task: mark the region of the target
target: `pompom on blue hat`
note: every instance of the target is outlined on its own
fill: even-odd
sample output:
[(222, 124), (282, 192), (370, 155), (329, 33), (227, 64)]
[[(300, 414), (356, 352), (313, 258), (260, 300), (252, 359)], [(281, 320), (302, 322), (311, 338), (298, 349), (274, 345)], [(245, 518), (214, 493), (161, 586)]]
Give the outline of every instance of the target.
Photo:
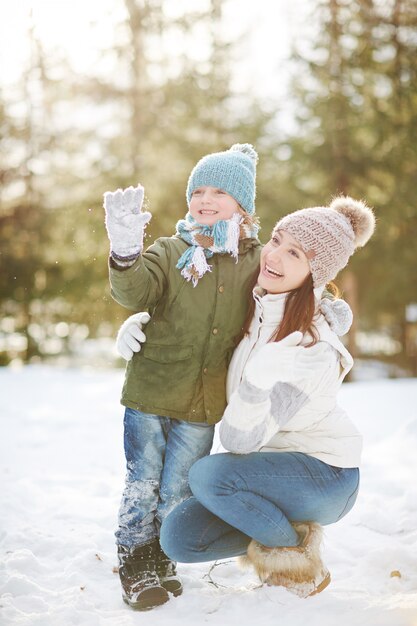
[(258, 155), (254, 148), (251, 144), (235, 144), (228, 150), (207, 155), (200, 160), (193, 169), (189, 178), (186, 192), (187, 202), (189, 204), (194, 190), (203, 186), (210, 186), (221, 189), (231, 195), (248, 214), (253, 214), (255, 209), (256, 184), (255, 184)]

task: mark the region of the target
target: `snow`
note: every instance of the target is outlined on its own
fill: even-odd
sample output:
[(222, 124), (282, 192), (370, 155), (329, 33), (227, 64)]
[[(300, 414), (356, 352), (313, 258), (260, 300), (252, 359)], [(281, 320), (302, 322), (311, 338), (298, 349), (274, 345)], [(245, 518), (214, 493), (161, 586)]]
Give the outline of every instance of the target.
[(122, 438), (122, 409), (118, 401), (123, 380), (122, 370), (95, 371), (83, 369), (62, 369), (41, 365), (18, 368), (0, 368), (0, 417), (2, 429), (0, 440), (0, 547), (0, 625), (5, 626), (129, 626), (139, 624), (156, 626), (217, 625), (242, 625), (329, 626), (417, 626), (417, 379), (360, 381), (343, 385), (340, 403), (347, 409), (365, 437), (360, 496), (352, 512), (339, 523), (325, 528), (324, 560), (332, 575), (332, 584), (321, 594), (304, 601), (282, 589), (261, 586), (252, 573), (239, 570), (233, 560), (214, 564), (179, 565), (185, 590), (183, 595), (147, 613), (135, 613), (122, 602), (117, 574), (112, 571), (116, 563), (113, 532), (124, 481), (124, 462)]

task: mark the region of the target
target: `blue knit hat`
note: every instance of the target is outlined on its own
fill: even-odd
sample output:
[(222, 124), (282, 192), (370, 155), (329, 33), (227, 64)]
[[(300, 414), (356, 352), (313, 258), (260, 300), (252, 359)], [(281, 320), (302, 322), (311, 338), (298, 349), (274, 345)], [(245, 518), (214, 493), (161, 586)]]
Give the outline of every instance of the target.
[(189, 204), (194, 190), (203, 186), (211, 186), (223, 190), (233, 197), (248, 214), (253, 214), (255, 210), (254, 202), (256, 193), (255, 180), (258, 157), (257, 153), (251, 144), (234, 144), (229, 150), (207, 155), (200, 160), (193, 169), (189, 178), (186, 192), (187, 202)]

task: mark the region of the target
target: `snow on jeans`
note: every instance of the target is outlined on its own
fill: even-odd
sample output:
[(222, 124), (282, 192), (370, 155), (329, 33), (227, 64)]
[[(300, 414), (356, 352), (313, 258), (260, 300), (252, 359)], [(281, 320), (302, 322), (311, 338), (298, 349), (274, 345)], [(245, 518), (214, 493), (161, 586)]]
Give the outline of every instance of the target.
[(244, 554), (252, 537), (266, 546), (294, 546), (300, 541), (289, 521), (315, 521), (323, 525), (333, 523), (345, 516), (355, 503), (359, 485), (359, 470), (355, 468), (340, 468), (329, 465), (315, 458), (299, 452), (255, 452), (245, 455), (237, 455), (229, 453), (215, 454), (198, 461), (190, 470), (190, 486), (194, 496), (178, 505), (167, 517), (161, 527), (161, 544), (164, 550), (171, 558), (181, 562), (198, 562), (215, 560)]
[(131, 547), (149, 542), (159, 535), (159, 529), (162, 521), (175, 505), (190, 497), (191, 493), (188, 481), (189, 470), (195, 461), (209, 454), (212, 444), (215, 426), (204, 424), (187, 422), (146, 413), (127, 408), (124, 417), (124, 446), (127, 466), (126, 481), (119, 513), (119, 527), (115, 534), (117, 543)]

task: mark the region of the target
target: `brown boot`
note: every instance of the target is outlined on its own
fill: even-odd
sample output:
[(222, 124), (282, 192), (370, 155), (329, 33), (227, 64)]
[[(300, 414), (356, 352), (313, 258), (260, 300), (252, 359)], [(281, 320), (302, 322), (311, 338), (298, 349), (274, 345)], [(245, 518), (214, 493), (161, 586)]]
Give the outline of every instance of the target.
[(123, 591), (123, 600), (132, 608), (136, 610), (149, 610), (168, 601), (170, 596), (161, 584), (155, 569), (155, 553), (156, 541), (131, 548), (123, 545), (118, 545), (119, 575)]
[(301, 538), (301, 543), (293, 547), (277, 547), (271, 548), (264, 546), (253, 539), (247, 548), (247, 557), (240, 557), (240, 562), (244, 565), (252, 564), (262, 582), (276, 586), (283, 586), (289, 591), (303, 598), (314, 595), (324, 590), (330, 582), (330, 574), (320, 558), (320, 547), (322, 535), (321, 525), (311, 522), (293, 523), (294, 528)]
[(168, 592), (173, 594), (176, 597), (182, 594), (183, 590), (182, 583), (176, 571), (176, 562), (172, 560), (165, 554), (160, 545), (159, 541), (157, 542), (155, 553), (155, 568), (161, 584)]

